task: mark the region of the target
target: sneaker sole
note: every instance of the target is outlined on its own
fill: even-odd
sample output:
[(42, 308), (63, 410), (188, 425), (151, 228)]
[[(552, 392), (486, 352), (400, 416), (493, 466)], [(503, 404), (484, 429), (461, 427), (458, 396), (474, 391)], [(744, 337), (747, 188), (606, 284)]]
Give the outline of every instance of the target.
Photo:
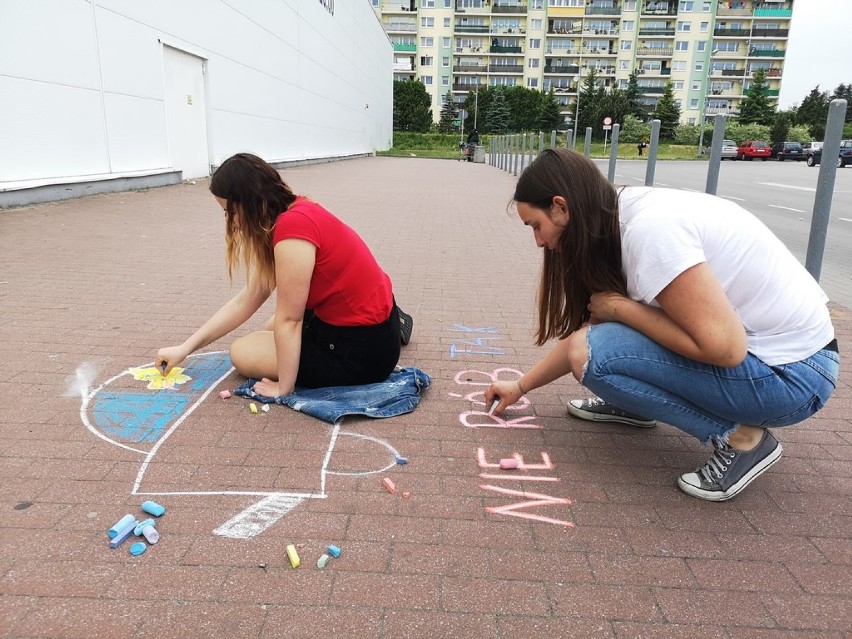
[(569, 401), (566, 407), (568, 413), (580, 419), (596, 422), (613, 422), (643, 428), (652, 428), (656, 426), (656, 420), (636, 420), (625, 417), (620, 417), (613, 415), (606, 415), (584, 410), (573, 405)]
[(716, 492), (706, 491), (686, 483), (679, 477), (677, 481), (678, 487), (685, 493), (691, 496), (708, 501), (720, 502), (729, 500), (736, 496), (752, 482), (781, 458), (783, 451), (782, 445), (778, 443), (777, 447), (766, 457), (757, 464), (742, 478), (725, 492)]

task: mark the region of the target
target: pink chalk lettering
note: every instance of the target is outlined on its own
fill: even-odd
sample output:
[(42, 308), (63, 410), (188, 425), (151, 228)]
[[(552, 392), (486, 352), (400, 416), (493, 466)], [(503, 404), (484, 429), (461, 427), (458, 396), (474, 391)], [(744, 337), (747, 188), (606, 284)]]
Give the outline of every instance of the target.
[(570, 527), (575, 527), (575, 523), (567, 521), (524, 512), (516, 512), (524, 509), (549, 505), (571, 505), (571, 499), (558, 498), (542, 494), (513, 490), (485, 484), (480, 484), (481, 488), (510, 496), (525, 498), (529, 501), (513, 503), (505, 506), (485, 508), (487, 512), (520, 518)]
[(455, 323), (454, 322), (452, 331), (457, 332), (482, 333), (494, 334), (498, 334), (497, 328), (493, 326), (477, 328), (469, 327)]
[(556, 477), (548, 477), (510, 474), (498, 475), (486, 473), (482, 473), (478, 476), (482, 479), (513, 481), (526, 481), (549, 482), (558, 482), (561, 480)]
[[(517, 469), (526, 470), (552, 470), (554, 467), (547, 452), (541, 452), (542, 464), (530, 464), (525, 462), (523, 456), (517, 453), (513, 453), (511, 457), (518, 461)], [(500, 468), (499, 462), (495, 463), (490, 463), (486, 461), (484, 448), (477, 448), (477, 457), (480, 468)]]
[(506, 420), (497, 415), (490, 415), (485, 411), (467, 411), (459, 414), (459, 420), (464, 427), (471, 428), (490, 428), (513, 429), (542, 429), (543, 425), (524, 423), (536, 418), (533, 416), (522, 416), (510, 420)]

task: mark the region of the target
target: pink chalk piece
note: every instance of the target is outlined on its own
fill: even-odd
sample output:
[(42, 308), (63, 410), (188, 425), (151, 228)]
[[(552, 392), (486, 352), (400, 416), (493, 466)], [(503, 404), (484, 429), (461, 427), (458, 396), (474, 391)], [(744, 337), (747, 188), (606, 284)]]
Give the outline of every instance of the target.
[(219, 396), (223, 399), (227, 399), (231, 397), (232, 395), (230, 391), (228, 390), (223, 390), (219, 392)]
[(382, 481), (384, 488), (391, 494), (395, 494), (396, 490), (395, 484), (393, 482), (390, 478), (384, 478)]
[(407, 492), (403, 492), (402, 495), (403, 499), (409, 499), (411, 495), (411, 493), (406, 491)]
[(514, 469), (518, 468), (519, 464), (517, 459), (513, 458), (504, 458), (500, 460), (499, 465), (500, 469)]
[(303, 549), (306, 545), (306, 543), (297, 543), (296, 546), (297, 549)]

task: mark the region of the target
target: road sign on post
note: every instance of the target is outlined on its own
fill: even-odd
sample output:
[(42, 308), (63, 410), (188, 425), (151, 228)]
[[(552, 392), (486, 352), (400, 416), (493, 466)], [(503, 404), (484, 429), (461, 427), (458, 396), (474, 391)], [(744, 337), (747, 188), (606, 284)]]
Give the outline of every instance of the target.
[(603, 128), (606, 132), (607, 131), (612, 129), (612, 118), (608, 117), (603, 118)]

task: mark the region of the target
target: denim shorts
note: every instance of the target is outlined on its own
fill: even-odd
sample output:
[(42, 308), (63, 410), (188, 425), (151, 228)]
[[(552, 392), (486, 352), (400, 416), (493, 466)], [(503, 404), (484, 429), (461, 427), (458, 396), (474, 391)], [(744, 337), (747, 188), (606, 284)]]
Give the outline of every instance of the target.
[(625, 410), (673, 425), (706, 443), (712, 437), (723, 438), (740, 424), (769, 428), (796, 424), (813, 415), (825, 405), (836, 385), (840, 367), (838, 352), (824, 348), (805, 360), (778, 366), (769, 366), (750, 353), (740, 365), (728, 369), (691, 360), (666, 349), (645, 335), (621, 323), (609, 322), (590, 326), (587, 338), (589, 358), (583, 373), (582, 383), (599, 397)]

